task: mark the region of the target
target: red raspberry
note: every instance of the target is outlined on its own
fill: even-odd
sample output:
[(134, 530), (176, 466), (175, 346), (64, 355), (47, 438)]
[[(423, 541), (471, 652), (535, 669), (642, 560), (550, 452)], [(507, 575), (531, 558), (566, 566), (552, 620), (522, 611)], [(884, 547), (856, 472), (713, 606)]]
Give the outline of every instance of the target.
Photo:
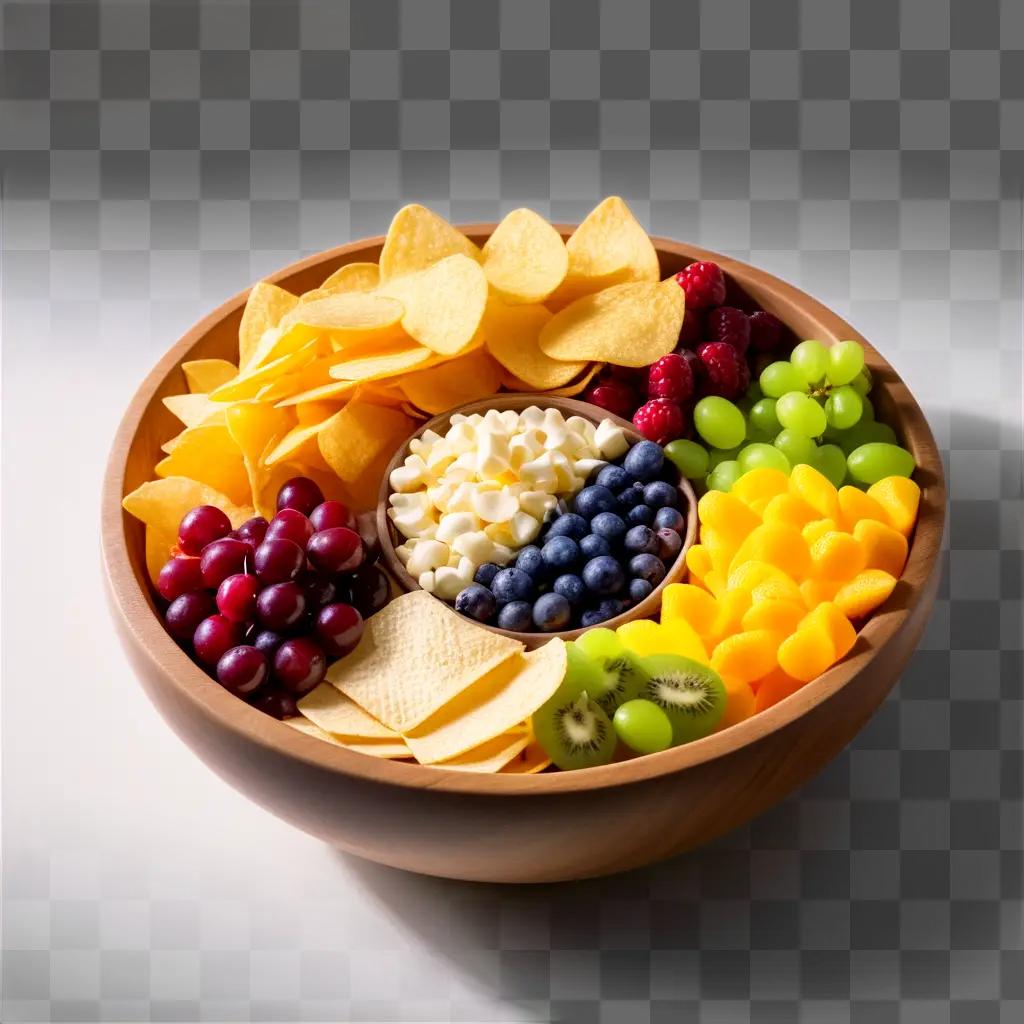
[(722, 306), (709, 311), (706, 320), (707, 341), (712, 342), (725, 342), (733, 346), (741, 355), (745, 354), (750, 342), (750, 324), (747, 316), (742, 310), (728, 306)]
[(699, 357), (705, 368), (707, 381), (706, 389), (708, 393), (732, 400), (740, 397), (748, 388), (750, 381), (750, 373), (744, 357), (731, 345), (726, 342), (710, 342), (701, 346), (698, 352)]
[(750, 342), (751, 346), (758, 351), (763, 352), (771, 351), (777, 348), (781, 343), (784, 331), (784, 327), (781, 321), (774, 315), (765, 311), (759, 310), (749, 315)]
[(608, 378), (600, 381), (588, 389), (585, 395), (585, 400), (616, 415), (629, 419), (638, 405), (636, 394), (624, 381), (613, 378)]
[(694, 394), (694, 380), (693, 371), (689, 362), (678, 353), (671, 353), (656, 361), (649, 367), (647, 393), (650, 398), (666, 398), (680, 404), (687, 402)]
[(695, 310), (720, 305), (725, 301), (726, 293), (725, 278), (719, 266), (711, 261), (698, 261), (690, 265), (675, 275), (675, 279), (686, 294), (687, 305)]
[(633, 418), (633, 423), (642, 435), (655, 443), (663, 445), (682, 436), (685, 430), (685, 417), (680, 406), (666, 398), (656, 398), (649, 401), (637, 410)]
[(700, 313), (695, 309), (687, 305), (682, 326), (680, 331), (678, 344), (683, 347), (693, 349), (703, 340), (703, 325)]

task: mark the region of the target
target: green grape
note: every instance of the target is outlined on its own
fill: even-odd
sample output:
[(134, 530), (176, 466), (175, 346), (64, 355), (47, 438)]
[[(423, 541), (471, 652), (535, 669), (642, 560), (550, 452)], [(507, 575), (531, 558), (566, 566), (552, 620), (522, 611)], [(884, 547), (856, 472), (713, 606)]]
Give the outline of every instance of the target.
[(748, 417), (751, 424), (755, 429), (772, 436), (776, 435), (782, 428), (776, 414), (776, 399), (770, 398), (761, 398), (752, 407)]
[(826, 400), (824, 407), (825, 416), (829, 424), (839, 430), (849, 429), (860, 420), (863, 410), (863, 401), (860, 395), (848, 384), (834, 389)]
[(738, 478), (742, 475), (738, 462), (734, 460), (728, 460), (720, 463), (711, 471), (707, 479), (707, 485), (709, 490), (729, 491)]
[(739, 450), (739, 445), (729, 449), (722, 449), (712, 448), (709, 453), (709, 472), (714, 470), (722, 462), (736, 460)]
[(874, 421), (867, 421), (863, 420), (848, 430), (839, 432), (837, 442), (847, 454), (863, 445), (871, 443), (881, 443), (898, 445), (898, 438), (893, 429), (888, 425)]
[(913, 456), (906, 450), (896, 445), (878, 442), (872, 442), (863, 445), (852, 451), (846, 459), (850, 475), (855, 481), (861, 484), (871, 485), (888, 476), (910, 477), (916, 467)]
[(633, 699), (619, 706), (613, 717), (613, 725), (618, 738), (634, 751), (640, 754), (654, 753), (667, 749), (672, 743), (672, 725), (667, 715), (663, 709), (651, 701), (643, 699)]
[(774, 438), (774, 445), (786, 458), (791, 466), (811, 463), (817, 449), (815, 442), (810, 438), (789, 429), (784, 429)]
[(875, 410), (871, 402), (867, 397), (863, 397), (862, 402), (863, 408), (861, 418), (861, 422), (875, 421), (876, 417)]
[(741, 412), (732, 402), (717, 396), (708, 396), (699, 400), (694, 409), (693, 418), (695, 428), (702, 438), (714, 447), (729, 448), (739, 445), (744, 440), (746, 429), (745, 420)]
[(808, 383), (805, 377), (790, 363), (786, 361), (777, 361), (768, 365), (762, 372), (759, 379), (759, 383), (762, 391), (765, 396), (777, 399), (789, 392), (796, 391), (803, 392), (807, 390)]
[(827, 378), (829, 383), (835, 386), (848, 384), (855, 379), (864, 366), (864, 355), (863, 348), (855, 341), (842, 341), (828, 349), (828, 361)]
[(845, 480), (847, 469), (847, 461), (844, 452), (836, 445), (827, 444), (818, 447), (810, 464), (831, 482), (837, 488), (841, 486)]
[(796, 345), (790, 355), (790, 361), (809, 383), (816, 383), (824, 378), (828, 364), (828, 353), (825, 347), (821, 342), (814, 340), (805, 340)]
[(855, 378), (850, 382), (850, 386), (859, 394), (864, 397), (870, 392), (873, 382), (871, 373), (867, 366), (864, 366)]
[(750, 400), (752, 404), (755, 403), (764, 397), (759, 384), (756, 380), (748, 385), (745, 397)]
[(778, 448), (771, 444), (763, 443), (754, 443), (747, 445), (740, 450), (737, 460), (741, 472), (746, 473), (758, 468), (772, 468), (780, 470), (788, 475), (791, 469), (790, 463), (784, 453)]
[(664, 450), (666, 455), (684, 477), (690, 480), (703, 478), (709, 472), (709, 453), (704, 446), (691, 440), (683, 439), (678, 439), (667, 444)]
[(818, 437), (825, 431), (827, 424), (824, 410), (814, 399), (803, 393), (796, 391), (785, 394), (779, 399), (776, 406), (776, 413), (780, 423), (785, 428), (791, 429), (808, 437)]

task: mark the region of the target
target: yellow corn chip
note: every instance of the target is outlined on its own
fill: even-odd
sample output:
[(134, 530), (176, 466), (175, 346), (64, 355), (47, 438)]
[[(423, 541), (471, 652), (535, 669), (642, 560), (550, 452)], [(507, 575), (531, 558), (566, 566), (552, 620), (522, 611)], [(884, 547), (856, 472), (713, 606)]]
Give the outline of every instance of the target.
[(529, 744), (530, 735), (521, 731), (516, 733), (506, 733), (492, 739), (447, 761), (433, 763), (431, 767), (467, 772), (492, 773), (500, 771), (508, 762), (516, 757)]
[(298, 706), (303, 715), (323, 730), (343, 739), (374, 740), (400, 740), (399, 734), (376, 719), (348, 697), (329, 683), (322, 683), (300, 700)]
[(247, 365), (265, 331), (276, 326), (284, 315), (294, 308), (298, 301), (297, 296), (269, 282), (259, 281), (252, 287), (242, 314), (239, 330), (239, 365), (243, 370)]
[(380, 284), (380, 269), (377, 263), (361, 262), (342, 265), (325, 279), (320, 286), (321, 290), (331, 292), (372, 291)]
[(500, 386), (501, 376), (499, 367), (486, 350), (478, 349), (456, 358), (402, 377), (399, 381), (399, 386), (404, 395), (412, 404), (429, 413), (436, 414), (484, 397), (492, 396)]
[(511, 303), (540, 303), (560, 285), (568, 270), (569, 259), (565, 244), (559, 234), (547, 221), (531, 210), (522, 208), (511, 212), (502, 220), (483, 247), (481, 261), (488, 282), (504, 301)]
[(541, 331), (553, 315), (542, 305), (509, 306), (493, 301), (488, 305), (485, 321), (485, 344), (488, 351), (505, 369), (527, 385), (526, 390), (548, 390), (565, 385), (585, 370), (588, 365), (586, 361), (565, 361), (553, 359), (540, 350), (538, 339)]
[(318, 436), (319, 451), (324, 460), (337, 476), (348, 485), (355, 482), (381, 453), (393, 453), (401, 442), (413, 429), (414, 423), (400, 411), (354, 398), (336, 416), (331, 418)]
[(317, 739), (361, 753), (385, 759), (397, 759), (411, 757), (409, 750), (401, 739), (361, 740), (349, 740), (338, 737), (320, 728), (307, 719), (299, 717), (284, 720), (285, 724), (300, 732)]
[(441, 217), (419, 204), (410, 204), (398, 210), (391, 223), (379, 259), (380, 282), (387, 282), (396, 277), (420, 271), (449, 256), (459, 254), (475, 261), (479, 259), (480, 252), (477, 246)]
[(383, 723), (402, 733), (414, 728), (503, 661), (522, 650), (522, 644), (484, 628), (459, 615), (444, 603), (423, 590), (403, 594), (367, 620), (363, 638), (354, 652), (330, 666), (326, 679)]
[(238, 368), (229, 361), (220, 359), (203, 359), (183, 362), (181, 366), (190, 393), (200, 393), (205, 394), (231, 379), (238, 373)]
[(204, 483), (223, 494), (236, 505), (247, 504), (251, 499), (251, 493), (241, 451), (229, 432), (225, 423), (188, 428), (179, 436), (170, 454), (156, 465), (154, 471), (158, 477), (186, 477)]
[(426, 764), (449, 760), (502, 734), (532, 715), (558, 688), (566, 672), (566, 655), (564, 642), (554, 637), (540, 649), (524, 654), (514, 654), (456, 696), (433, 715), (405, 734), (405, 739), (417, 760)]

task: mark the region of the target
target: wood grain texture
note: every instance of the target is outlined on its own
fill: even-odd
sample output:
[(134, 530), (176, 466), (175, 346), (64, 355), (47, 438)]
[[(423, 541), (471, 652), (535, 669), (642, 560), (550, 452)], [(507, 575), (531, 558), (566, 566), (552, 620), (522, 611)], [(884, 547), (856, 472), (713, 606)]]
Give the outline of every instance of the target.
[[(707, 842), (759, 814), (811, 777), (846, 745), (889, 692), (919, 641), (937, 593), (947, 494), (939, 452), (919, 405), (886, 361), (845, 321), (797, 288), (752, 267), (696, 247), (654, 237), (664, 277), (697, 259), (714, 259), (757, 304), (781, 317), (799, 336), (830, 342), (851, 338), (865, 345), (879, 418), (893, 424), (916, 459), (923, 499), (904, 574), (889, 600), (868, 620), (848, 658), (779, 704), (718, 734), (664, 752), (579, 772), (482, 776), (377, 760), (303, 735), (240, 702), (198, 669), (164, 631), (146, 583), (142, 525), (121, 511), (121, 497), (151, 475), (161, 444), (176, 432), (177, 424), (160, 402), (162, 396), (186, 390), (179, 363), (190, 358), (234, 357), (245, 291), (225, 302), (176, 343), (141, 384), (118, 429), (110, 454), (102, 498), (102, 546), (107, 588), (116, 628), (143, 688), (170, 725), (207, 764), (233, 786), (278, 816), (338, 847), (391, 866), (457, 878), (512, 882), (549, 881), (593, 876), (632, 868)], [(383, 239), (377, 238), (332, 249), (284, 268), (269, 279), (296, 292), (310, 289), (343, 263), (377, 259)], [(486, 240), (494, 224), (474, 224), (462, 228), (475, 242)], [(573, 227), (555, 225), (566, 238)]]
[[(642, 436), (628, 421), (582, 401), (543, 394), (510, 393), (472, 402), (441, 414), (419, 426), (396, 452), (383, 477), (377, 511), (377, 528), (381, 546), (381, 556), (387, 570), (404, 591), (420, 589), (417, 581), (407, 571), (395, 552), (395, 546), (402, 542), (387, 514), (391, 471), (402, 464), (409, 451), (409, 444), (429, 429), (441, 434), (447, 432), (451, 416), (457, 413), (468, 415), (485, 412), (490, 409), (521, 411), (531, 406), (557, 409), (566, 417), (577, 415), (597, 423), (604, 419), (611, 419), (626, 432), (632, 443), (642, 440)], [(638, 618), (650, 618), (660, 611), (662, 591), (671, 583), (679, 582), (685, 574), (685, 554), (695, 541), (698, 529), (697, 500), (690, 482), (682, 478), (679, 485), (681, 510), (685, 510), (686, 529), (681, 550), (660, 584), (641, 602), (620, 615), (606, 621), (601, 626), (612, 629)], [(489, 630), (524, 643), (529, 650), (539, 647), (552, 637), (559, 637), (565, 641), (576, 640), (586, 630), (582, 628), (545, 633), (512, 631), (486, 625)]]

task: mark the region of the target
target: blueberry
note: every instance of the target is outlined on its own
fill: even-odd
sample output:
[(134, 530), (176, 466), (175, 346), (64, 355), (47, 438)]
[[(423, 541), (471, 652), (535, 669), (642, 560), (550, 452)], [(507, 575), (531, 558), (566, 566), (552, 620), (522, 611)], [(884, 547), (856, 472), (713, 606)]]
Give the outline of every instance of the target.
[(566, 513), (553, 520), (548, 527), (546, 535), (549, 539), (558, 536), (565, 536), (577, 541), (589, 532), (589, 528), (587, 522), (582, 516), (575, 513)]
[(607, 617), (595, 609), (583, 612), (580, 618), (580, 625), (585, 628), (596, 626), (605, 621)]
[(667, 564), (672, 564), (682, 547), (682, 538), (675, 530), (663, 528), (657, 531), (658, 549), (655, 553)]
[(551, 632), (567, 628), (571, 618), (571, 609), (568, 600), (559, 593), (550, 592), (540, 596), (536, 601), (533, 607), (533, 623), (540, 631)]
[(628, 487), (617, 493), (617, 501), (620, 513), (626, 513), (634, 507), (643, 503), (643, 496), (642, 485), (636, 484)]
[(554, 582), (552, 588), (553, 592), (561, 595), (567, 599), (572, 607), (576, 607), (584, 601), (587, 595), (585, 586), (581, 578), (575, 574), (568, 573), (559, 576)]
[(647, 580), (641, 579), (634, 579), (630, 581), (628, 593), (631, 600), (634, 604), (638, 604), (653, 592), (653, 586)]
[(582, 489), (577, 495), (574, 503), (575, 511), (585, 519), (589, 520), (601, 512), (614, 510), (616, 503), (615, 495), (606, 487), (599, 485), (592, 485)]
[(579, 541), (579, 547), (583, 558), (588, 560), (603, 555), (611, 555), (611, 546), (609, 542), (605, 537), (594, 534), (588, 534)]
[(623, 601), (612, 598), (601, 601), (597, 607), (596, 612), (602, 616), (602, 621), (609, 619), (621, 614), (626, 609), (626, 605)]
[(624, 540), (624, 549), (631, 555), (647, 553), (656, 554), (659, 548), (658, 538), (656, 534), (650, 527), (641, 524), (631, 527), (626, 534)]
[(514, 564), (516, 569), (528, 575), (534, 580), (540, 580), (544, 575), (544, 563), (541, 553), (541, 549), (536, 545), (527, 545), (519, 551)]
[(682, 534), (685, 528), (685, 520), (682, 514), (677, 508), (671, 507), (662, 507), (655, 513), (654, 524), (655, 529), (670, 529)]
[(554, 536), (547, 541), (541, 550), (541, 555), (547, 575), (555, 575), (570, 571), (576, 567), (581, 559), (580, 549), (576, 541), (567, 536)]
[(621, 467), (616, 465), (607, 465), (599, 470), (596, 479), (597, 484), (604, 486), (617, 493), (634, 483), (634, 478)]
[(479, 583), (472, 583), (461, 591), (455, 599), (455, 609), (462, 614), (481, 622), (488, 622), (492, 617), (496, 609), (496, 601), (492, 592), (485, 586)]
[(581, 574), (584, 583), (592, 593), (602, 597), (612, 595), (621, 590), (625, 583), (625, 573), (619, 562), (611, 556), (599, 556), (586, 563)]
[(654, 518), (654, 510), (645, 504), (640, 504), (630, 509), (627, 515), (627, 522), (631, 525), (641, 525), (650, 526)]
[(474, 582), (482, 585), (486, 587), (490, 587), (494, 577), (499, 570), (499, 566), (493, 563), (484, 563), (478, 567), (474, 576)]
[(527, 632), (532, 631), (533, 620), (532, 615), (532, 605), (527, 601), (516, 600), (505, 604), (498, 613), (497, 624), (499, 628), (519, 632)]
[(656, 555), (644, 553), (634, 556), (629, 563), (630, 574), (635, 578), (645, 580), (655, 587), (664, 579), (666, 572), (663, 562)]
[(667, 482), (660, 480), (656, 480), (645, 485), (643, 494), (644, 502), (652, 508), (657, 509), (665, 507), (674, 507), (678, 505), (679, 491)]
[(600, 512), (592, 519), (590, 527), (594, 535), (602, 537), (612, 544), (625, 534), (627, 527), (621, 516), (613, 512)]
[(645, 482), (655, 480), (661, 471), (664, 461), (664, 454), (663, 449), (652, 441), (644, 440), (632, 446), (623, 459), (623, 468), (638, 480)]
[(535, 591), (535, 584), (532, 577), (519, 568), (507, 568), (499, 571), (495, 576), (491, 586), (491, 591), (498, 602), (502, 604), (517, 601), (529, 601), (533, 598)]

